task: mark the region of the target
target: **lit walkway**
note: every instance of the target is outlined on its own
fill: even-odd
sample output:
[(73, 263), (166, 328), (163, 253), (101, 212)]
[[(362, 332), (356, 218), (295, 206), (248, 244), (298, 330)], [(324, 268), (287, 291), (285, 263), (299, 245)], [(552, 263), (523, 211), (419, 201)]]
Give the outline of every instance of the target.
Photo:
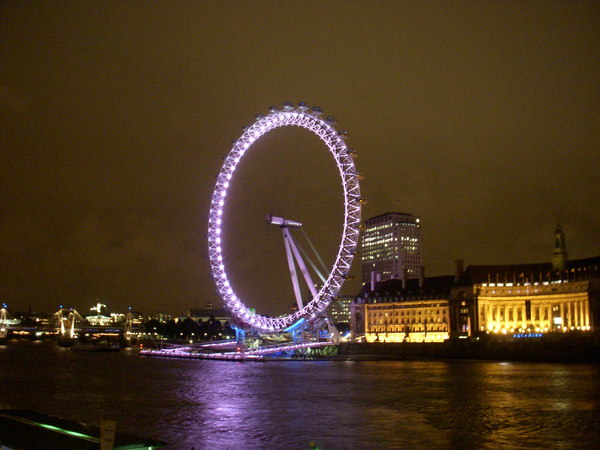
[(333, 345), (331, 342), (315, 342), (292, 344), (278, 345), (266, 347), (261, 347), (253, 349), (245, 349), (237, 351), (221, 352), (211, 352), (211, 353), (199, 351), (193, 347), (183, 347), (164, 349), (144, 349), (140, 351), (140, 355), (148, 356), (169, 357), (181, 358), (202, 359), (233, 360), (259, 360), (268, 355), (285, 352), (289, 352), (302, 349), (327, 347)]

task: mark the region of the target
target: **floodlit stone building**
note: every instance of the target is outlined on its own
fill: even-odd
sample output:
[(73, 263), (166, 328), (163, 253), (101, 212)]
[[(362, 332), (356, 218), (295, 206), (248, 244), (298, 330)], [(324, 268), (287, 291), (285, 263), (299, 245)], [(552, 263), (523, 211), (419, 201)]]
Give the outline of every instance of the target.
[(453, 289), (455, 334), (463, 336), (472, 336), (480, 333), (513, 335), (517, 337), (530, 337), (534, 334), (553, 333), (597, 333), (600, 328), (599, 318), (600, 278), (600, 257), (565, 262), (563, 270), (553, 271), (552, 263), (493, 266), (468, 266)]
[(589, 336), (600, 342), (600, 256), (591, 258), (568, 261), (564, 235), (559, 225), (555, 233), (555, 245), (551, 263), (496, 265), (471, 265), (463, 270), (462, 260), (457, 261), (455, 276), (421, 278), (417, 280), (394, 280), (366, 283), (351, 305), (352, 316), (351, 320), (352, 336), (356, 339), (372, 342), (437, 342), (452, 338), (476, 338), (487, 335), (494, 335), (517, 339), (550, 336)]
[(374, 290), (370, 283), (364, 285), (362, 290), (351, 305), (352, 337), (371, 342), (442, 342), (450, 337), (450, 291), (454, 281), (454, 276), (433, 277), (416, 280), (409, 280), (404, 283), (400, 280), (390, 280), (376, 284)]

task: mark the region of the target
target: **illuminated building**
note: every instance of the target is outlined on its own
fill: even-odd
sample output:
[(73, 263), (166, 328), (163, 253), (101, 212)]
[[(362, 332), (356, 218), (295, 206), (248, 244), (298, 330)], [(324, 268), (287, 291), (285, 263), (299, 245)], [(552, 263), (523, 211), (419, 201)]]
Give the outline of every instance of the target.
[(157, 311), (159, 312), (154, 312), (148, 315), (147, 320), (156, 320), (160, 322), (161, 323), (166, 323), (172, 320), (173, 320), (173, 318), (171, 314), (163, 312), (164, 311)]
[(91, 325), (96, 326), (106, 326), (112, 323), (113, 319), (107, 312), (107, 306), (99, 302), (95, 306), (90, 308), (90, 311), (95, 311), (96, 313), (95, 315), (91, 315), (85, 316), (85, 320)]
[(33, 313), (22, 313), (19, 315), (21, 320), (25, 320), (40, 326), (44, 326), (53, 325), (55, 321), (54, 313), (43, 313), (35, 312)]
[(351, 305), (353, 337), (363, 339), (368, 342), (442, 342), (450, 337), (450, 292), (455, 279), (452, 275), (441, 277), (432, 277), (419, 280), (409, 280), (404, 283), (400, 280), (390, 280), (376, 284), (375, 289), (371, 291), (371, 284), (367, 283)]
[[(479, 333), (511, 335), (517, 337), (534, 333), (597, 333), (600, 326), (598, 322), (598, 309), (600, 285), (600, 257), (564, 262), (563, 270), (553, 271), (553, 263), (527, 264), (495, 266), (469, 266), (461, 276), (459, 281), (453, 291), (452, 297), (457, 306), (455, 310), (457, 327), (455, 331), (460, 335), (471, 336)], [(462, 307), (464, 315), (460, 318)]]
[(369, 282), (376, 273), (379, 281), (394, 279), (405, 280), (419, 278), (421, 274), (422, 258), (420, 228), (420, 219), (410, 214), (398, 213), (385, 213), (385, 214), (365, 220), (365, 229), (362, 235), (362, 248), (361, 252), (362, 266), (362, 279), (363, 283)]
[(455, 276), (436, 277), (405, 281), (397, 280), (365, 284), (351, 306), (352, 314), (351, 324), (353, 337), (371, 342), (434, 342), (450, 338), (475, 338), (488, 335), (516, 339), (549, 336), (587, 336), (600, 340), (600, 256), (591, 258), (568, 261), (564, 234), (558, 225), (555, 234), (555, 245), (550, 263), (499, 265), (470, 265), (464, 271), (461, 259), (457, 261)]
[(349, 324), (351, 315), (350, 310), (350, 305), (353, 299), (353, 296), (339, 296), (333, 299), (327, 310), (329, 316), (334, 324)]

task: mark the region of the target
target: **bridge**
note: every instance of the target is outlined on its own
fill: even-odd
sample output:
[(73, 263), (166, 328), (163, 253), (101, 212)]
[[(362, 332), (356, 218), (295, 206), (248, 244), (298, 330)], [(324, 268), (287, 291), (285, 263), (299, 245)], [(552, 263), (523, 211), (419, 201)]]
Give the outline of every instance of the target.
[(4, 306), (0, 310), (0, 341), (4, 340), (8, 336), (9, 328), (12, 326), (16, 325), (16, 321), (13, 319), (9, 319), (7, 310), (6, 305), (2, 305)]
[(53, 323), (33, 325), (24, 324), (18, 319), (11, 317), (5, 305), (0, 310), (0, 342), (6, 340), (10, 335), (40, 339), (48, 337), (56, 338), (59, 346), (69, 347), (75, 345), (76, 340), (96, 342), (100, 340), (115, 342), (127, 346), (139, 335), (133, 327), (133, 314), (129, 311), (123, 323), (110, 326), (93, 326), (73, 308), (61, 308), (53, 314)]

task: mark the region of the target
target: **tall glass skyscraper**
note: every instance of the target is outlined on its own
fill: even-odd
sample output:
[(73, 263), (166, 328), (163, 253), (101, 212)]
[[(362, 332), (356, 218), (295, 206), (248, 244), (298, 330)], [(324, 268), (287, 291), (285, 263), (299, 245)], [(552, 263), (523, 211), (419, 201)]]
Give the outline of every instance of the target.
[(382, 281), (390, 279), (412, 279), (421, 277), (422, 265), (422, 257), (420, 227), (420, 219), (414, 215), (402, 213), (390, 212), (365, 220), (366, 227), (362, 235), (362, 249), (361, 253), (362, 267), (362, 283), (370, 282), (374, 273), (377, 278)]

